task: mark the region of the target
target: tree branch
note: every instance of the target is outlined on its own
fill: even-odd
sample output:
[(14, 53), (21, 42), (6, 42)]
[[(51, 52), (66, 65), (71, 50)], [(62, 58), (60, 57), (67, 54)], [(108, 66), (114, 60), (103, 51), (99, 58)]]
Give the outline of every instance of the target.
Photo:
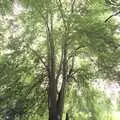
[(62, 4), (61, 0), (56, 0), (57, 4), (59, 10), (63, 21), (64, 27), (67, 31), (66, 20), (63, 18), (65, 18), (64, 15), (65, 17)]
[(118, 15), (119, 13), (120, 15), (120, 11), (117, 12), (108, 17), (105, 21), (106, 22), (113, 17)]
[(63, 56), (63, 51), (62, 53), (60, 63), (58, 72), (56, 77), (56, 81), (58, 81), (62, 68)]
[(45, 67), (46, 69), (47, 67), (47, 66), (45, 62), (44, 62), (42, 58), (37, 52), (38, 51), (36, 51), (29, 46), (29, 49), (38, 57), (41, 62)]
[(74, 7), (76, 0), (72, 0), (71, 11), (72, 14), (74, 11)]
[(67, 76), (67, 79), (69, 79), (73, 71), (74, 65), (75, 56), (73, 54), (72, 58), (72, 62), (71, 67)]

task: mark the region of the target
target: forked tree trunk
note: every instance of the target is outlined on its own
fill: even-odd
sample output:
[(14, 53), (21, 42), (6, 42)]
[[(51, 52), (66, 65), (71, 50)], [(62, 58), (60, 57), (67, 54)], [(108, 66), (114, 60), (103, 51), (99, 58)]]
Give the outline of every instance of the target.
[(64, 105), (64, 101), (65, 87), (65, 83), (67, 79), (67, 50), (65, 46), (64, 45), (63, 53), (63, 57), (62, 70), (62, 74), (63, 78), (62, 82), (61, 89), (58, 94), (57, 89), (57, 80), (55, 78), (55, 60), (54, 51), (51, 52), (50, 57), (49, 73), (49, 84), (48, 97), (49, 113), (49, 120), (62, 120), (63, 111)]
[(53, 34), (53, 19), (52, 12), (50, 16), (48, 16), (47, 21), (46, 28), (47, 26), (47, 37), (48, 47), (47, 45), (48, 49), (48, 75), (49, 81), (48, 98), (48, 102), (49, 116), (49, 120), (62, 120), (62, 117), (64, 105), (64, 99), (65, 87), (65, 83), (67, 79), (67, 53), (66, 40), (63, 40), (62, 50), (63, 54), (63, 58), (62, 62), (63, 60), (62, 67), (62, 80), (63, 78), (62, 83), (61, 89), (58, 94), (57, 87), (57, 80), (55, 76), (56, 72), (55, 65), (56, 62), (54, 61), (56, 60), (55, 57), (55, 48)]

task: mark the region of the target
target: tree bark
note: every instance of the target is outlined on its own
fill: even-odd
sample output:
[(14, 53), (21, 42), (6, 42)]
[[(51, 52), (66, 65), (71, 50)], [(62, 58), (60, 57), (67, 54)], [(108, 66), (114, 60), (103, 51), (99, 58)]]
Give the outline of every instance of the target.
[[(48, 15), (46, 27), (47, 27), (47, 37), (48, 47), (47, 45), (48, 51), (48, 76), (49, 80), (48, 97), (48, 102), (49, 116), (49, 120), (62, 120), (63, 111), (64, 105), (64, 101), (65, 87), (65, 83), (67, 80), (67, 39), (66, 35), (67, 37), (66, 31), (64, 35), (65, 35), (63, 40), (62, 47), (63, 58), (61, 59), (63, 59), (62, 62), (63, 60), (62, 67), (62, 80), (63, 78), (62, 82), (61, 89), (58, 94), (57, 89), (57, 81), (58, 77), (57, 80), (55, 76), (56, 74), (56, 70), (55, 72), (56, 68), (55, 63), (56, 63), (55, 54), (55, 48), (53, 34), (53, 18), (52, 13)], [(60, 66), (61, 68), (61, 65)]]
[(57, 103), (56, 99), (57, 97), (57, 83), (55, 77), (55, 48), (54, 44), (53, 35), (52, 36), (53, 32), (53, 22), (52, 18), (53, 20), (52, 16), (53, 17), (51, 13), (49, 17), (48, 15), (47, 22), (47, 26), (46, 24), (47, 28), (47, 38), (48, 48), (47, 46), (48, 50), (48, 75), (49, 81), (48, 96), (48, 102), (49, 116), (49, 120), (56, 120), (56, 115), (57, 117), (56, 113), (57, 113), (56, 107)]
[(65, 90), (65, 86), (67, 79), (67, 65), (68, 67), (67, 62), (67, 45), (66, 36), (65, 39), (63, 41), (63, 47), (62, 45), (63, 53), (63, 59), (62, 74), (62, 78), (63, 76), (62, 80), (63, 78), (61, 89), (58, 95), (57, 108), (57, 116), (58, 120), (62, 120), (63, 111), (64, 107), (64, 98)]
[(64, 98), (65, 86), (65, 82), (63, 81), (61, 89), (59, 93), (59, 94), (57, 102), (57, 118), (58, 120), (62, 120), (62, 116), (64, 105)]
[(67, 112), (66, 114), (66, 119), (64, 120), (69, 120), (69, 116)]

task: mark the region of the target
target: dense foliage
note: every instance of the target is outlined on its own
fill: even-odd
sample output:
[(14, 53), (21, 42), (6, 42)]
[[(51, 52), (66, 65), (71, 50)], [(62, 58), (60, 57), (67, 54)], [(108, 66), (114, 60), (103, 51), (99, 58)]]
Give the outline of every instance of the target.
[[(47, 120), (49, 116), (49, 120), (60, 120), (64, 119), (68, 120), (112, 120), (112, 112), (114, 108), (110, 98), (106, 95), (105, 91), (98, 90), (99, 84), (103, 81), (107, 81), (108, 84), (110, 81), (119, 82), (120, 73), (119, 62), (120, 64), (119, 29), (119, 25), (113, 17), (106, 22), (104, 21), (110, 16), (112, 11), (118, 11), (119, 7), (119, 2), (106, 0), (79, 0), (81, 1), (73, 0), (28, 0), (0, 0), (0, 23), (1, 21), (0, 30), (0, 119), (7, 120)], [(102, 87), (104, 89), (104, 83)]]

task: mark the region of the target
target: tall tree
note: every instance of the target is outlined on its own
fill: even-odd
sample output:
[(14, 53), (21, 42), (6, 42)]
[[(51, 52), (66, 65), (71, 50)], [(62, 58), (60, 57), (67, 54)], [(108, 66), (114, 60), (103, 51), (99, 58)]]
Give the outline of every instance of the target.
[[(7, 104), (12, 107), (12, 109), (16, 110), (18, 101), (22, 100), (25, 102), (22, 108), (25, 113), (30, 112), (38, 115), (40, 107), (44, 106), (46, 108), (46, 95), (48, 95), (48, 102), (49, 120), (62, 120), (63, 116), (64, 106), (64, 100), (67, 87), (69, 84), (74, 82), (79, 83), (85, 87), (87, 87), (92, 77), (95, 77), (90, 71), (96, 74), (96, 78), (101, 77), (101, 72), (103, 76), (107, 72), (111, 73), (110, 69), (111, 70), (115, 69), (119, 62), (118, 49), (117, 39), (114, 36), (114, 31), (116, 30), (116, 26), (111, 23), (104, 23), (105, 18), (106, 17), (102, 14), (110, 11), (104, 6), (105, 0), (99, 1), (100, 0), (81, 1), (73, 0), (69, 1), (59, 0), (21, 0), (17, 5), (21, 4), (23, 10), (21, 14), (17, 15), (12, 11), (10, 14), (11, 18), (6, 21), (8, 28), (2, 35), (3, 35), (2, 39), (8, 40), (4, 49), (9, 51), (8, 53), (4, 53), (1, 57), (1, 69), (5, 68), (4, 72), (2, 71), (0, 75), (4, 82), (0, 81), (3, 88), (0, 89), (3, 96), (10, 99), (3, 105), (5, 109)], [(10, 8), (10, 6), (15, 5), (14, 1), (10, 2), (11, 4), (7, 1), (3, 0), (1, 4)], [(69, 119), (69, 112), (66, 113), (66, 119)], [(6, 33), (10, 37), (7, 37), (3, 34)], [(19, 112), (15, 112), (15, 116), (17, 116)], [(11, 7), (11, 10), (15, 10), (15, 8)], [(110, 57), (114, 55), (114, 58)], [(8, 10), (6, 14), (8, 15)], [(4, 95), (7, 93), (7, 96)], [(30, 108), (33, 107), (33, 110)], [(1, 27), (5, 27), (4, 25)], [(36, 113), (34, 113), (35, 109)], [(11, 104), (14, 103), (15, 105)]]

